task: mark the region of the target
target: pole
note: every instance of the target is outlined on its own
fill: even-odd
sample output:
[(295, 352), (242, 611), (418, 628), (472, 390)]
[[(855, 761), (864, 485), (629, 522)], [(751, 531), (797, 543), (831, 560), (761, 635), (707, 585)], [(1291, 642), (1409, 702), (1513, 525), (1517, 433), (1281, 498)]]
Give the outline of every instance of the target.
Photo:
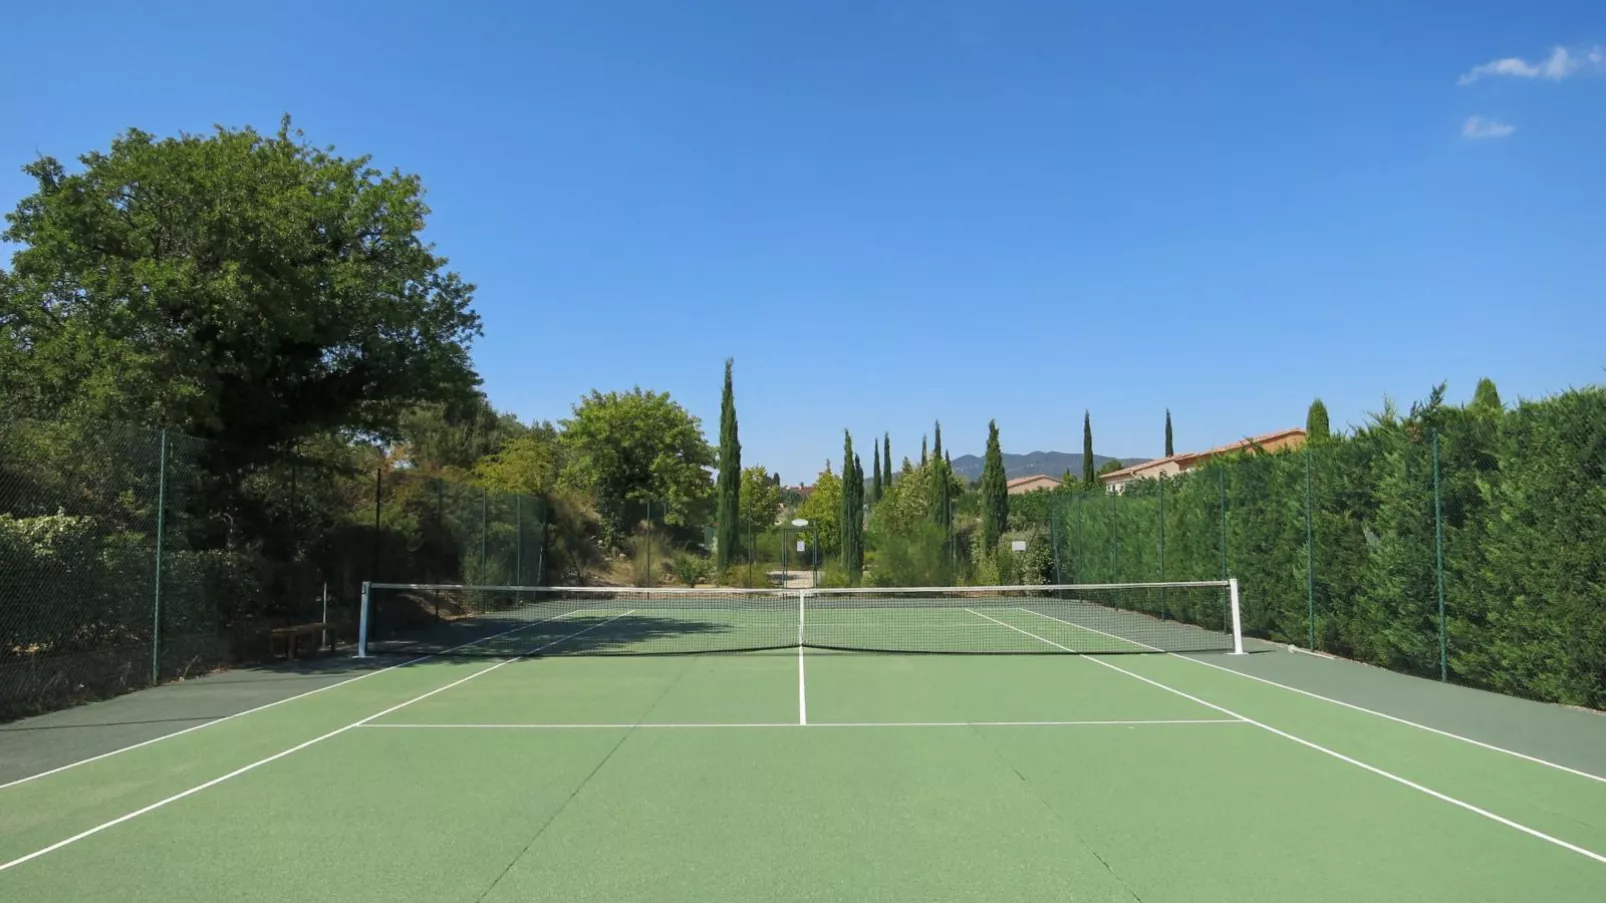
[(1234, 648), (1232, 654), (1240, 655), (1244, 654), (1241, 623), (1239, 589), (1237, 579), (1229, 579), (1229, 596), (1230, 616)]
[(1447, 681), (1447, 638), (1443, 538), (1442, 497), (1440, 473), (1439, 434), (1436, 428), (1432, 434), (1433, 480), (1435, 530), (1437, 596), (1440, 649), (1440, 671), (1441, 681)]
[(321, 632), (321, 648), (325, 649), (329, 648), (328, 613), (328, 585), (325, 580), (322, 587), (322, 612), (320, 621), (324, 626)]
[(523, 549), (522, 494), (514, 494), (516, 527), (515, 550), (515, 585), (523, 585), (522, 557)]
[(1054, 570), (1055, 576), (1054, 583), (1063, 584), (1060, 556), (1060, 550), (1057, 540), (1057, 533), (1055, 527), (1056, 516), (1055, 511), (1056, 506), (1051, 503), (1049, 507), (1049, 522), (1051, 546), (1054, 558)]
[(151, 682), (154, 686), (160, 679), (161, 608), (163, 558), (165, 539), (165, 491), (168, 450), (168, 432), (165, 428), (160, 432), (158, 490), (158, 502), (156, 524), (155, 569), (153, 584), (153, 620)]
[(1072, 578), (1073, 582), (1081, 582), (1082, 545), (1083, 501), (1086, 493), (1077, 493), (1076, 498), (1076, 518), (1071, 547), (1073, 562), (1073, 573)]
[(788, 584), (789, 580), (787, 564), (787, 550), (786, 546), (787, 534), (786, 530), (783, 526), (779, 532), (780, 542), (780, 560), (782, 571), (782, 587), (785, 588)]
[(1316, 620), (1314, 602), (1314, 559), (1312, 495), (1312, 465), (1310, 444), (1306, 443), (1305, 448), (1305, 527), (1307, 551), (1307, 592), (1308, 614), (1308, 648), (1314, 651), (1316, 647)]
[(652, 540), (653, 536), (651, 508), (651, 502), (649, 498), (646, 502), (646, 541), (645, 560), (646, 564), (645, 583), (647, 587), (652, 587)]
[(482, 582), (489, 583), (486, 572), (488, 556), (488, 490), (482, 488), (480, 562), (478, 580)]
[[(1165, 493), (1166, 479), (1162, 475), (1159, 479), (1158, 528), (1158, 581), (1163, 584), (1165, 580)], [(1160, 594), (1161, 620), (1168, 619), (1165, 589), (1161, 587)]]
[(1118, 528), (1116, 518), (1116, 501), (1117, 492), (1111, 489), (1109, 495), (1111, 503), (1109, 544), (1110, 560), (1110, 583), (1118, 583), (1117, 570)]
[(356, 658), (366, 658), (370, 613), (371, 585), (370, 581), (363, 581), (361, 588)]
[(1229, 579), (1228, 536), (1227, 497), (1226, 493), (1225, 466), (1218, 467), (1218, 480), (1221, 529), (1221, 579)]
[(380, 461), (376, 468), (376, 487), (372, 550), (371, 577), (379, 577), (381, 552), (380, 542), (381, 538), (382, 493), (384, 456), (380, 448)]
[(811, 588), (818, 588), (819, 554), (819, 544), (817, 527), (811, 523), (811, 534), (812, 538), (811, 551), (811, 563), (812, 567), (811, 574)]

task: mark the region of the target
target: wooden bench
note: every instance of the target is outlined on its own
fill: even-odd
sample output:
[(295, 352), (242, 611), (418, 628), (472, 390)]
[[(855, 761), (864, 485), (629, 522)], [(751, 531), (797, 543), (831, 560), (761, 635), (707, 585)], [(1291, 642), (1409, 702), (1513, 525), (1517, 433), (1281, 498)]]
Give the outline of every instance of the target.
[(321, 646), (321, 635), (328, 629), (328, 624), (324, 622), (310, 623), (274, 628), (269, 631), (270, 641), (269, 655), (274, 656), (274, 648), (278, 640), (282, 638), (285, 642), (287, 660), (296, 658), (298, 641), (300, 637), (309, 636), (320, 637), (317, 648)]

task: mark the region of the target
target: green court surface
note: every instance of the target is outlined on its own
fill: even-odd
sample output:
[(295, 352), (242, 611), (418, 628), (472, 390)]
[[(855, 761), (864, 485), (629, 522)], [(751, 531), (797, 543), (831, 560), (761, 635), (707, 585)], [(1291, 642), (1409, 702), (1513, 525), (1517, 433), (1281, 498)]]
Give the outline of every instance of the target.
[[(1082, 900), (1099, 901), (1606, 900), (1606, 778), (1246, 677), (1222, 665), (1287, 654), (899, 655), (790, 649), (738, 654), (433, 658), (366, 673), (303, 697), (0, 788), (0, 900), (423, 900)], [(1026, 609), (974, 612), (974, 626), (1058, 651), (1067, 626)], [(591, 610), (576, 621), (592, 643), (608, 641), (608, 619)]]

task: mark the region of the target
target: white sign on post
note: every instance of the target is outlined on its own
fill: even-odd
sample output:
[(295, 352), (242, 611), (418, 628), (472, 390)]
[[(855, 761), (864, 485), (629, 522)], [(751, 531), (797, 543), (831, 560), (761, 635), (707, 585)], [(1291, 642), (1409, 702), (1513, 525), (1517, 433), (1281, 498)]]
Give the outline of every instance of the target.
[(1024, 540), (1011, 540), (1011, 549), (1015, 552), (1021, 552), (1026, 550), (1027, 546), (1027, 542)]
[(805, 541), (799, 539), (796, 544), (796, 550), (799, 552), (804, 552), (806, 549)]

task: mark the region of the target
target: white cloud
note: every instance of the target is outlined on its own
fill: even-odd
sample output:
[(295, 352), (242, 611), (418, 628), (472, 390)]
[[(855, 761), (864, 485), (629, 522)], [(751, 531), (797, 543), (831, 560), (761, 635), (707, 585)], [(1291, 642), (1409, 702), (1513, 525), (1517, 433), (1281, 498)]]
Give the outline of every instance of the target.
[(1548, 58), (1538, 62), (1530, 63), (1520, 58), (1503, 58), (1479, 65), (1458, 78), (1458, 84), (1465, 85), (1470, 84), (1486, 76), (1502, 76), (1532, 79), (1561, 80), (1585, 68), (1596, 69), (1606, 68), (1606, 48), (1596, 45), (1576, 56), (1561, 45), (1554, 47)]
[(1516, 130), (1515, 126), (1477, 115), (1468, 118), (1464, 123), (1462, 129), (1462, 134), (1464, 138), (1476, 140), (1503, 138), (1513, 134)]

